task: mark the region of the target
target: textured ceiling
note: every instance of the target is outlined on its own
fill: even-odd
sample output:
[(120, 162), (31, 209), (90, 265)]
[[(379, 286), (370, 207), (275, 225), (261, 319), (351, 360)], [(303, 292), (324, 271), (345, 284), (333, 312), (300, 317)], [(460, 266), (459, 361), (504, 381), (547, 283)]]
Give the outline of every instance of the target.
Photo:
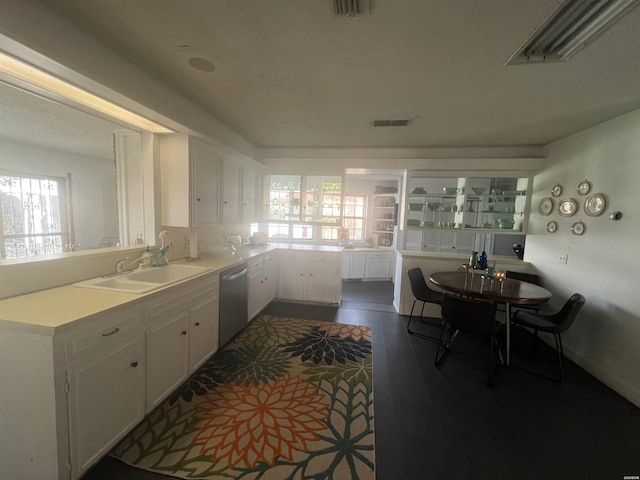
[[(351, 19), (330, 16), (329, 0), (40, 0), (46, 6), (200, 107), (259, 147), (452, 147), (541, 145), (640, 107), (640, 8), (636, 8), (565, 64), (505, 66), (505, 62), (544, 18), (551, 12), (559, 0), (371, 0), (371, 13)], [(218, 68), (210, 74), (190, 69), (180, 51), (188, 47), (205, 52), (214, 58)], [(415, 118), (409, 127), (372, 128), (373, 119), (404, 118)]]

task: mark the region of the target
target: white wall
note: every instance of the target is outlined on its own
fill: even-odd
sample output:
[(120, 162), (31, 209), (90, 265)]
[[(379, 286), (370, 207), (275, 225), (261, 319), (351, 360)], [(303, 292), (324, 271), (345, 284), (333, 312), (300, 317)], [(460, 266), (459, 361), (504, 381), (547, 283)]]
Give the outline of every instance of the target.
[(22, 173), (34, 173), (64, 178), (71, 172), (72, 183), (73, 211), (75, 234), (75, 242), (84, 250), (97, 247), (103, 238), (118, 238), (118, 211), (115, 166), (115, 162), (83, 157), (69, 153), (50, 150), (31, 145), (27, 145), (0, 138), (0, 150), (2, 154), (0, 161), (0, 170)]
[[(640, 111), (636, 111), (549, 145), (545, 168), (534, 178), (532, 208), (524, 258), (538, 269), (544, 285), (553, 292), (552, 306), (558, 308), (574, 291), (586, 296), (586, 304), (571, 330), (563, 335), (566, 355), (640, 407), (640, 290), (638, 244), (640, 237), (640, 209), (637, 204), (640, 181)], [(550, 190), (557, 182), (564, 188), (560, 198), (573, 198), (579, 201), (578, 213), (568, 219), (554, 213), (546, 217), (536, 212), (541, 198), (550, 196)], [(606, 194), (608, 203), (605, 213), (597, 217), (586, 216), (582, 206), (586, 197), (576, 194), (577, 184), (586, 179), (592, 183), (592, 191)], [(579, 219), (587, 225), (583, 236), (572, 235), (570, 226)], [(559, 227), (555, 234), (547, 233), (545, 227), (549, 220), (557, 220)], [(623, 212), (622, 220), (616, 222), (609, 219), (609, 214), (615, 210)], [(567, 265), (558, 263), (558, 255), (568, 253)]]

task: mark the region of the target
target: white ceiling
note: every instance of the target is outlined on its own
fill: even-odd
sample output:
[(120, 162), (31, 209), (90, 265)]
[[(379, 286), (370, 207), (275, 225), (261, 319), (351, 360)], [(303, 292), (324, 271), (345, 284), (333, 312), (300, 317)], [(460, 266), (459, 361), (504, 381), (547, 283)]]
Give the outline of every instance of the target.
[[(203, 109), (259, 147), (461, 147), (541, 145), (640, 107), (640, 7), (633, 10), (566, 63), (511, 66), (503, 65), (537, 25), (553, 10), (559, 0), (371, 0), (371, 13), (353, 18), (331, 17), (328, 0), (40, 0), (45, 5)], [(216, 72), (204, 73), (189, 68), (181, 52), (188, 47), (210, 54), (217, 64)], [(416, 118), (409, 127), (373, 128), (372, 119)]]

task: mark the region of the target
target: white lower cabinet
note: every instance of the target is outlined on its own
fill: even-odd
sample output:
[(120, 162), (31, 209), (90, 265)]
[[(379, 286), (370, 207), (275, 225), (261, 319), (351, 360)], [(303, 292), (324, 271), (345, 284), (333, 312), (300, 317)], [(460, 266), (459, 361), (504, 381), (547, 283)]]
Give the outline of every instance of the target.
[(365, 273), (364, 278), (369, 279), (390, 279), (393, 275), (393, 252), (367, 252), (365, 262)]
[(147, 330), (146, 335), (147, 380), (146, 399), (147, 410), (151, 410), (186, 379), (189, 372), (189, 348), (188, 339), (189, 327), (188, 322), (189, 318), (188, 311), (185, 310), (160, 322)]
[(273, 254), (269, 253), (259, 257), (248, 264), (248, 317), (250, 321), (253, 318), (269, 304), (276, 297), (277, 281), (277, 266)]
[(69, 423), (72, 473), (72, 477), (76, 478), (83, 473), (111, 448), (113, 444), (137, 424), (144, 416), (144, 392), (145, 382), (144, 341), (136, 335), (123, 342), (68, 369), (68, 379)]
[(360, 279), (364, 278), (365, 270), (365, 252), (349, 252), (345, 251), (342, 255), (343, 256), (342, 265), (342, 279)]
[(288, 250), (280, 252), (278, 269), (278, 298), (302, 301), (307, 301), (332, 304), (339, 303), (341, 295), (341, 257), (339, 252), (309, 252)]
[(0, 454), (0, 478), (47, 480), (54, 479), (75, 480), (83, 475), (162, 400), (218, 349), (219, 281), (217, 274), (209, 274), (151, 294), (102, 312), (73, 321), (58, 331), (50, 329), (34, 329), (14, 330), (0, 326), (0, 421), (4, 452)]
[(147, 411), (151, 411), (182, 383), (187, 379), (190, 374), (217, 350), (219, 342), (219, 284), (217, 275), (204, 277), (174, 288), (149, 305), (146, 334), (146, 403)]

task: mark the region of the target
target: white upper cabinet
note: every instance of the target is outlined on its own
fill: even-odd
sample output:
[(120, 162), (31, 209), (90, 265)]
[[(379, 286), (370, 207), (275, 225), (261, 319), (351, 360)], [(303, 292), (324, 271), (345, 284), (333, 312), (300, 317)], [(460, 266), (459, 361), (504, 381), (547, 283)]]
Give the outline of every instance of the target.
[(238, 225), (240, 222), (241, 206), (241, 194), (242, 166), (233, 159), (229, 157), (224, 157), (222, 164), (222, 182), (221, 186), (222, 198), (222, 224), (227, 225)]
[(221, 163), (220, 155), (213, 147), (185, 135), (175, 134), (160, 137), (161, 178), (162, 192), (161, 196), (162, 214), (162, 224), (166, 226), (185, 227), (210, 226), (219, 224), (219, 187)]
[(242, 221), (246, 224), (258, 221), (257, 214), (257, 202), (258, 180), (258, 170), (248, 167), (243, 167), (242, 174)]

